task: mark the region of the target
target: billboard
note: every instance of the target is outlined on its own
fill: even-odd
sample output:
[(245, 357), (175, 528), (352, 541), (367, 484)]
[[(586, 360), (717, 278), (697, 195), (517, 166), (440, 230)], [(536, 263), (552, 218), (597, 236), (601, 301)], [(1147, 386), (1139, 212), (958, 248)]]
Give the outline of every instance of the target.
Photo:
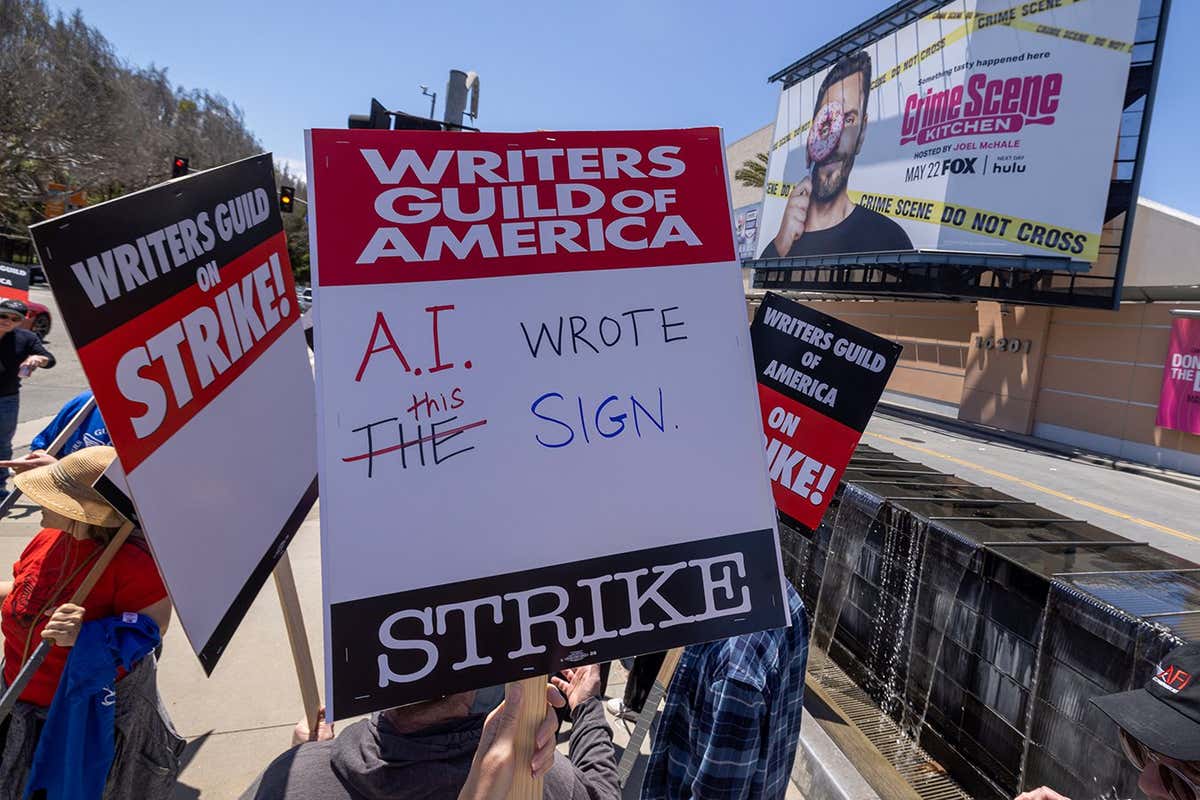
[(956, 0), (789, 87), (782, 92), (771, 150), (758, 253), (763, 258), (915, 250), (1067, 257), (1079, 268), (1097, 258), (1138, 13), (1139, 0), (1046, 0), (1013, 4), (1012, 0)]
[(455, 134), (412, 131), (318, 130), (309, 131), (308, 162), (313, 265), (327, 705), (331, 720), (556, 670), (787, 625), (776, 523), (768, 480), (720, 130), (680, 130)]
[(1183, 431), (1192, 434), (1200, 434), (1200, 317), (1174, 318), (1164, 372), (1156, 421), (1156, 426)]
[(741, 206), (734, 209), (735, 243), (739, 259), (751, 259), (756, 256), (758, 235), (762, 208), (762, 202)]

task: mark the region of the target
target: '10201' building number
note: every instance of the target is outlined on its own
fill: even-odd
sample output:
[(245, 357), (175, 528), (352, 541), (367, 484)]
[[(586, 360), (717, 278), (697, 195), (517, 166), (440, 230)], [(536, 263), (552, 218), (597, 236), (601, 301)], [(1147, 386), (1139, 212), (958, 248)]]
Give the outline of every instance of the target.
[(975, 335), (975, 347), (985, 350), (998, 350), (1004, 352), (1018, 353), (1022, 352), (1027, 353), (1031, 352), (1033, 343), (1032, 339), (1024, 339), (1004, 337), (995, 338)]

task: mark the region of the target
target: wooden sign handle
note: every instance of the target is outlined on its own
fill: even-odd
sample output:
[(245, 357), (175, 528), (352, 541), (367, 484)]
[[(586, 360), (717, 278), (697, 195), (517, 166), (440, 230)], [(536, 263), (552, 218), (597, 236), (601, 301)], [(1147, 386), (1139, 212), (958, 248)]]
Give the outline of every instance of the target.
[(546, 687), (548, 682), (544, 675), (521, 680), (522, 695), (518, 724), (514, 745), (516, 753), (516, 768), (512, 787), (508, 795), (508, 800), (543, 800), (543, 778), (533, 778), (530, 768), (536, 745), (535, 740), (537, 730), (546, 715), (547, 701)]
[(125, 521), (107, 545), (83, 581), (67, 602), (74, 605), (80, 605), (85, 600), (117, 553), (133, 531), (135, 526), (132, 521)]
[(293, 573), (286, 550), (274, 568), (273, 575), (284, 619), (285, 626), (298, 678), (305, 717), (310, 733), (314, 733), (319, 723), (320, 698), (317, 681)]

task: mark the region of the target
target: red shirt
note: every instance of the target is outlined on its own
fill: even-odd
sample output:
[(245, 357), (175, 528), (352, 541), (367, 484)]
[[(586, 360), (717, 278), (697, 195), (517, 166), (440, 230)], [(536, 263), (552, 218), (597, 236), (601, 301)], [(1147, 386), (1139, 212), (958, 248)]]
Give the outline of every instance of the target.
[[(52, 611), (68, 600), (85, 578), (104, 546), (95, 540), (78, 540), (60, 530), (43, 529), (30, 541), (13, 568), (13, 589), (0, 607), (0, 626), (4, 639), (4, 677), (7, 685), (15, 679), (23, 662), (41, 642), (40, 634), (49, 619), (44, 610)], [(125, 542), (82, 604), (85, 621), (141, 610), (163, 599), (167, 592), (151, 555), (135, 543)], [(45, 707), (50, 705), (69, 654), (69, 648), (54, 646), (19, 698), (23, 701)]]

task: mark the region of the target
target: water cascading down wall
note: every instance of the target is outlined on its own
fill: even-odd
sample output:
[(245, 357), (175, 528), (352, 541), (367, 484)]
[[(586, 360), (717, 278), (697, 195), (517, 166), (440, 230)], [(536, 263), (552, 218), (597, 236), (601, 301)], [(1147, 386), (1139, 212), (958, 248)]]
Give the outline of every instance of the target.
[(975, 798), (1006, 798), (1044, 784), (1077, 799), (1136, 796), (1136, 774), (1120, 752), (1115, 726), (1088, 702), (1093, 696), (1141, 687), (1165, 652), (1185, 641), (1200, 639), (1200, 565), (1091, 525), (860, 444), (824, 522), (815, 533), (785, 520), (781, 530), (785, 569), (809, 610), (812, 644), (850, 675), (899, 726), (928, 752)]

